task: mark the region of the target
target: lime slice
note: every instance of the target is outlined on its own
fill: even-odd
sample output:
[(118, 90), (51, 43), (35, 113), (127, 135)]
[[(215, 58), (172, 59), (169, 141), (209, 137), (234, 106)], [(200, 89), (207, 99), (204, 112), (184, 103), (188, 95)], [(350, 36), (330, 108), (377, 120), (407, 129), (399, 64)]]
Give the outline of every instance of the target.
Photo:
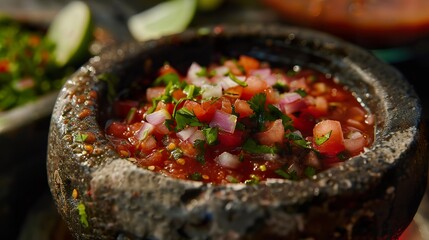
[(88, 5), (81, 1), (71, 1), (59, 11), (48, 28), (47, 36), (55, 45), (54, 55), (57, 65), (61, 67), (66, 65), (79, 63), (79, 61), (83, 61), (89, 54), (89, 48), (93, 35), (93, 24), (91, 11)]
[(169, 1), (162, 2), (150, 8), (129, 18), (128, 25), (129, 30), (134, 38), (139, 41), (144, 41), (150, 39), (155, 39), (162, 36), (181, 32), (181, 31), (185, 30), (192, 20), (195, 13), (197, 4), (196, 0), (171, 0)]

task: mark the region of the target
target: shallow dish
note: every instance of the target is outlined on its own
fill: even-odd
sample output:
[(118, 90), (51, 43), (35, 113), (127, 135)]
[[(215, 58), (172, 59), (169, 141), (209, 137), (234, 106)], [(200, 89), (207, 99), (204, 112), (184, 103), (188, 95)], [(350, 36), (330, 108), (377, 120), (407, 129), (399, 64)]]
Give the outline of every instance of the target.
[[(51, 121), (47, 161), (48, 181), (58, 210), (77, 239), (222, 239), (300, 239), (304, 238), (325, 239), (397, 239), (412, 220), (426, 188), (427, 172), (427, 148), (421, 120), (421, 102), (412, 87), (401, 74), (366, 51), (349, 43), (323, 33), (306, 29), (280, 26), (238, 26), (222, 26), (193, 30), (144, 43), (130, 42), (108, 50), (90, 60), (65, 83), (56, 101)], [(138, 167), (125, 159), (120, 158), (104, 135), (104, 122), (109, 110), (109, 100), (114, 92), (129, 87), (133, 80), (156, 70), (166, 62), (186, 70), (193, 61), (198, 61), (203, 65), (212, 62), (212, 56), (219, 55), (235, 57), (244, 54), (276, 64), (297, 65), (333, 74), (356, 95), (376, 118), (375, 142), (368, 150), (338, 166), (322, 172), (312, 179), (293, 181), (276, 179), (255, 185), (236, 184), (216, 185), (170, 178)], [(75, 135), (92, 133), (96, 137), (87, 142)], [(119, 76), (117, 84), (105, 80), (106, 74)]]

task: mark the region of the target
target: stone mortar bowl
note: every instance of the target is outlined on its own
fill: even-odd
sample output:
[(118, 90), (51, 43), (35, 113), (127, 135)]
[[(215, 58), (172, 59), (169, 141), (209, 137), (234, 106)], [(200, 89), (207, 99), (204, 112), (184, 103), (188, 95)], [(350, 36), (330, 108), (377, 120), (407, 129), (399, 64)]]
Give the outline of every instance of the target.
[[(399, 72), (359, 47), (326, 34), (299, 27), (261, 26), (219, 26), (187, 31), (183, 33), (141, 43), (131, 42), (108, 50), (90, 60), (71, 76), (60, 92), (53, 111), (49, 139), (47, 166), (49, 185), (59, 211), (76, 239), (317, 239), (396, 239), (413, 219), (426, 188), (427, 174), (427, 148), (421, 116), (421, 103), (414, 90)], [(184, 71), (194, 60), (205, 66), (218, 54), (235, 57), (245, 54), (276, 64), (295, 64), (333, 74), (357, 96), (369, 111), (375, 115), (376, 124), (375, 143), (363, 153), (350, 159), (343, 164), (320, 173), (313, 179), (294, 181), (275, 179), (256, 185), (235, 184), (223, 185), (204, 184), (200, 182), (174, 179), (140, 168), (125, 159), (121, 159), (104, 135), (104, 124), (109, 112), (109, 100), (114, 92), (129, 87), (133, 80), (157, 70), (165, 61)], [(80, 142), (74, 135), (92, 132), (97, 139)], [(108, 83), (100, 77), (107, 73), (119, 76), (120, 81)]]

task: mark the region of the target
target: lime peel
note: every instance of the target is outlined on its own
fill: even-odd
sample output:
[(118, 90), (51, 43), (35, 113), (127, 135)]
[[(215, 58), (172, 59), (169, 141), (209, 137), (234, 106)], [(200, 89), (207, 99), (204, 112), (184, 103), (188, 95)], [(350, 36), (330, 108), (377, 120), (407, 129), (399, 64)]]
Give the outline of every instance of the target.
[(192, 20), (195, 14), (197, 6), (197, 0), (172, 0), (168, 1), (162, 2), (152, 7), (129, 18), (128, 23), (127, 21), (129, 31), (136, 40), (141, 41), (158, 38), (167, 35), (178, 33), (184, 31), (188, 26)]

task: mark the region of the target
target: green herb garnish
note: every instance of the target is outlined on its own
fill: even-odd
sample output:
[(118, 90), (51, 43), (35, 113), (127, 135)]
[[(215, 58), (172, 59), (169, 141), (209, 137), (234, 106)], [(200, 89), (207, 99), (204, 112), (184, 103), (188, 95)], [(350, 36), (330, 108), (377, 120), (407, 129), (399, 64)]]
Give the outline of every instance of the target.
[(77, 207), (79, 216), (80, 217), (80, 221), (82, 225), (86, 228), (90, 226), (89, 225), (87, 218), (86, 210), (85, 205), (81, 202), (80, 202)]
[(229, 78), (236, 83), (241, 86), (244, 87), (248, 86), (249, 85), (245, 82), (239, 79), (233, 74), (230, 72), (229, 71), (228, 76)]
[(332, 130), (330, 131), (326, 134), (320, 137), (315, 138), (315, 143), (318, 145), (320, 145), (326, 142), (330, 137), (332, 133)]
[(278, 152), (278, 149), (275, 147), (268, 146), (264, 145), (260, 145), (256, 143), (253, 139), (247, 139), (245, 143), (243, 144), (242, 148), (245, 152), (257, 154), (265, 153), (274, 154)]
[(86, 138), (87, 140), (88, 134), (78, 133), (77, 133), (73, 134), (74, 143), (75, 142), (85, 142)]
[(217, 142), (218, 134), (218, 128), (216, 127), (212, 127), (214, 128), (206, 128), (202, 130), (203, 133), (205, 137), (207, 142), (209, 145), (213, 145)]

